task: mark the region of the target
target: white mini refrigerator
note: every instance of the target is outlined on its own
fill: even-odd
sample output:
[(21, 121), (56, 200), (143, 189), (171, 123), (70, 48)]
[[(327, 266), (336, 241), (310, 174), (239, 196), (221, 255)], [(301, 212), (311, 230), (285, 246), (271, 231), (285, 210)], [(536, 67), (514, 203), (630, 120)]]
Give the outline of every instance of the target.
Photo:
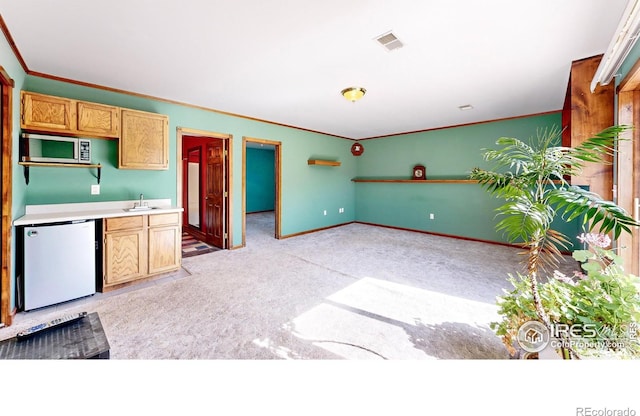
[(94, 294), (96, 290), (96, 253), (95, 220), (28, 226), (24, 226), (24, 264), (23, 268), (24, 300), (24, 310), (26, 311), (59, 303)]

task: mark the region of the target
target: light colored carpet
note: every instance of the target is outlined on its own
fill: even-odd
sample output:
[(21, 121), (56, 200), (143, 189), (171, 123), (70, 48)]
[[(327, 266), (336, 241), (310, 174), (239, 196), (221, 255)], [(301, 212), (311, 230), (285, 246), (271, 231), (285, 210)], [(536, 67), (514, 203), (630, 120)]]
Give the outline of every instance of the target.
[(502, 359), (509, 356), (500, 341), (489, 328), (488, 323), (497, 319), (495, 298), (506, 285), (506, 276), (522, 267), (518, 249), (360, 224), (353, 224), (282, 240), (273, 239), (273, 213), (247, 215), (247, 247), (238, 250), (220, 251), (183, 259), (183, 267), (189, 273), (177, 273), (155, 282), (105, 296), (101, 295), (49, 308), (34, 315), (20, 313), (14, 325), (0, 330), (0, 339), (10, 338), (21, 329), (73, 312), (98, 312), (110, 344), (112, 359)]

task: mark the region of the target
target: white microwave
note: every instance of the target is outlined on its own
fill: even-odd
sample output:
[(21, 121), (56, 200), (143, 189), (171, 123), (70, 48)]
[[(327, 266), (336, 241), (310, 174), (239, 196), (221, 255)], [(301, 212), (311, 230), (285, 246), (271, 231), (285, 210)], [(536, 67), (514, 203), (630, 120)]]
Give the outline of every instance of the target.
[(82, 164), (91, 164), (91, 144), (90, 140), (71, 137), (52, 136), (46, 135), (27, 133), (23, 133), (21, 143), (21, 160), (24, 162), (38, 162), (59, 163)]

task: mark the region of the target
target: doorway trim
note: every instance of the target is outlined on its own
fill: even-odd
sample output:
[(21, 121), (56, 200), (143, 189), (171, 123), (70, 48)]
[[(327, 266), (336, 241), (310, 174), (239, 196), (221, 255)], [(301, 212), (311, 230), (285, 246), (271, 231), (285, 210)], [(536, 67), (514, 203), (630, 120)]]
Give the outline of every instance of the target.
[(246, 168), (247, 170), (246, 153), (247, 143), (253, 143), (271, 145), (275, 146), (274, 155), (275, 198), (274, 205), (275, 228), (274, 233), (274, 239), (281, 239), (281, 182), (281, 142), (244, 136), (242, 146), (242, 247), (246, 247)]
[(0, 101), (2, 118), (2, 156), (2, 206), (1, 210), (2, 220), (2, 240), (1, 251), (2, 261), (0, 281), (0, 327), (4, 325), (9, 326), (13, 323), (10, 307), (11, 294), (12, 248), (12, 171), (13, 167), (12, 160), (12, 147), (13, 95), (14, 81), (9, 76), (4, 68), (0, 66), (0, 83), (2, 84)]
[[(619, 142), (616, 163), (617, 175), (617, 181), (616, 185), (618, 192), (616, 203), (632, 215), (638, 221), (638, 210), (636, 206), (637, 202), (636, 198), (640, 197), (640, 79), (640, 59), (635, 64), (620, 84), (618, 88), (618, 124), (630, 125), (634, 128), (621, 134), (621, 138), (627, 139)], [(637, 227), (633, 227), (630, 234), (622, 233), (617, 242), (617, 246), (626, 248), (617, 253), (622, 257), (624, 270), (635, 275), (640, 274), (640, 232)]]
[(233, 245), (232, 220), (232, 186), (233, 180), (232, 176), (233, 155), (232, 146), (233, 142), (231, 134), (207, 131), (182, 127), (177, 127), (176, 137), (177, 183), (177, 205), (184, 209), (183, 202), (183, 157), (182, 152), (183, 136), (193, 136), (215, 138), (225, 140), (225, 147), (228, 153), (225, 159), (225, 188), (227, 192), (227, 196), (225, 199), (225, 212), (224, 225), (227, 236), (223, 241), (223, 249), (229, 249)]

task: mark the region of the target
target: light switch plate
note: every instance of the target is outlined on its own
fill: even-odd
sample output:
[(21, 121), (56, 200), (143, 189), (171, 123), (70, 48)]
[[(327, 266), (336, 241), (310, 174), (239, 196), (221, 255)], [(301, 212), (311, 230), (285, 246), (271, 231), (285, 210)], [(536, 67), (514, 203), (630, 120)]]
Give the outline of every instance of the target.
[(91, 185), (91, 195), (99, 195), (100, 193), (100, 185), (98, 184), (94, 185)]

